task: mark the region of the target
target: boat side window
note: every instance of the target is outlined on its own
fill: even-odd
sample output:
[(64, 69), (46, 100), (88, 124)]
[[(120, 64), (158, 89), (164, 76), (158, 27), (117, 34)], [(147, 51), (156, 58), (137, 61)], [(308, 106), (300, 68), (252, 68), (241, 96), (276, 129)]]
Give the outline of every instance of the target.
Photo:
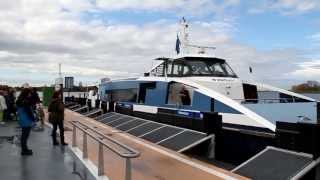
[(195, 75), (206, 75), (211, 74), (211, 72), (207, 65), (204, 61), (190, 61), (189, 64), (192, 70), (192, 74)]
[(174, 62), (173, 65), (172, 69), (172, 73), (170, 73), (174, 76), (180, 76), (182, 73), (182, 67), (180, 63)]
[(226, 73), (222, 68), (220, 63), (216, 63), (212, 64), (211, 66), (209, 66), (211, 70), (213, 73), (214, 74), (220, 75), (218, 74), (224, 75)]
[(172, 82), (171, 84), (170, 82), (168, 89), (168, 93), (167, 104), (176, 105), (188, 105), (190, 106), (192, 102), (194, 88), (191, 87), (180, 83)]
[(133, 88), (135, 89), (126, 89), (112, 90), (107, 93), (110, 93), (111, 99), (111, 101), (116, 102), (121, 102), (119, 101), (126, 102), (136, 102), (137, 100), (137, 89)]
[(172, 67), (173, 69), (172, 64), (171, 62), (167, 64), (167, 75), (171, 75), (172, 73)]
[(188, 66), (183, 62), (175, 61), (177, 62), (169, 63), (168, 66), (168, 75), (171, 76), (177, 77), (178, 76), (190, 75), (191, 74), (191, 70), (189, 66)]

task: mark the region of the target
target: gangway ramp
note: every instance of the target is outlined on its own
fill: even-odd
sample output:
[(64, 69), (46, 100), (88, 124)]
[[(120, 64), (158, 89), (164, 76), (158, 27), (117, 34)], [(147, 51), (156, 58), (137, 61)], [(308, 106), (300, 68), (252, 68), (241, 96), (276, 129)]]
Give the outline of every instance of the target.
[(102, 110), (100, 109), (92, 109), (92, 110), (82, 113), (81, 114), (87, 117), (94, 117), (99, 116), (102, 112)]
[(73, 109), (74, 112), (81, 112), (85, 110), (88, 111), (89, 107), (87, 106), (83, 106), (76, 109)]
[(137, 137), (142, 138), (153, 143), (158, 144), (165, 147), (179, 152), (183, 152), (188, 150), (214, 137), (214, 135), (208, 135), (204, 133), (188, 129), (178, 127), (160, 123), (144, 119), (126, 115), (114, 112), (110, 112), (97, 117), (95, 119), (107, 125), (130, 134)]
[[(106, 125), (92, 118), (86, 117), (78, 113), (67, 110), (66, 109), (65, 124), (69, 126), (71, 121), (78, 121), (104, 134), (113, 138), (122, 143), (139, 151), (142, 154), (137, 158), (133, 159), (132, 164), (132, 180), (191, 180), (198, 179), (205, 180), (228, 179), (232, 180), (241, 179), (248, 179), (246, 178), (217, 167), (209, 163), (207, 163), (158, 145), (154, 143), (147, 141), (124, 132)], [(104, 150), (105, 173), (111, 179), (123, 179), (123, 170), (125, 162), (108, 150)], [(90, 138), (87, 139), (88, 154), (88, 158), (94, 162), (96, 166), (99, 159), (97, 154), (98, 150), (96, 142)], [(82, 149), (83, 136), (80, 131), (76, 136), (78, 147)], [(67, 141), (71, 144), (72, 136), (72, 132), (69, 131), (65, 133)], [(109, 112), (106, 116), (110, 116)]]
[(320, 159), (314, 160), (312, 155), (309, 154), (296, 152), (274, 147), (268, 146), (262, 151), (237, 167), (231, 171), (233, 172), (253, 179), (262, 180), (282, 180), (286, 179), (295, 180), (301, 179), (305, 174), (314, 168), (320, 163)]

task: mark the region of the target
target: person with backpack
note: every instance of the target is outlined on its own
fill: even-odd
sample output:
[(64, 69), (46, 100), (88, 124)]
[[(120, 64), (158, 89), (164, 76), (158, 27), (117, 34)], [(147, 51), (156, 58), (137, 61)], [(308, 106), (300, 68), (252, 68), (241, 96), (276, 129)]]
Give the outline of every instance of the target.
[(21, 155), (31, 155), (33, 154), (32, 150), (28, 148), (27, 144), (28, 140), (31, 130), (35, 123), (35, 119), (30, 98), (31, 98), (31, 92), (29, 88), (26, 88), (21, 91), (21, 93), (18, 98), (16, 103), (17, 107), (18, 121), (22, 129), (21, 140)]

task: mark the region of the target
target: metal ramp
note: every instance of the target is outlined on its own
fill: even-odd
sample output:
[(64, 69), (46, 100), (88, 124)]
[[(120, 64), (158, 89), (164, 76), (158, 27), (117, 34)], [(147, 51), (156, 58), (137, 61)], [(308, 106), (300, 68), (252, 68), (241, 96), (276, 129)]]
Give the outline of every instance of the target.
[(111, 113), (103, 114), (95, 118), (95, 120), (122, 131), (130, 134), (137, 137), (142, 138), (153, 143), (158, 144), (165, 147), (179, 152), (183, 152), (194, 147), (199, 144), (212, 138), (214, 135), (207, 136), (207, 134), (200, 132), (183, 128), (173, 126), (165, 124), (159, 123), (144, 119), (112, 112)]
[(89, 107), (87, 106), (83, 106), (81, 107), (80, 107), (76, 109), (72, 110), (75, 112), (81, 112), (86, 109), (87, 109), (88, 112)]
[(102, 110), (100, 109), (92, 109), (92, 110), (87, 112), (81, 113), (83, 115), (87, 117), (97, 117), (95, 116), (94, 115), (100, 116), (98, 115), (102, 113)]
[(78, 104), (74, 104), (76, 105), (73, 105), (69, 107), (68, 108), (73, 111), (73, 110), (77, 109), (81, 107), (82, 106)]
[(285, 179), (296, 180), (300, 179), (307, 173), (318, 165), (320, 161), (320, 158), (313, 160), (313, 156), (309, 154), (301, 153), (297, 152), (269, 146), (259, 153), (237, 167), (231, 171), (244, 176), (252, 179), (265, 180), (281, 180)]

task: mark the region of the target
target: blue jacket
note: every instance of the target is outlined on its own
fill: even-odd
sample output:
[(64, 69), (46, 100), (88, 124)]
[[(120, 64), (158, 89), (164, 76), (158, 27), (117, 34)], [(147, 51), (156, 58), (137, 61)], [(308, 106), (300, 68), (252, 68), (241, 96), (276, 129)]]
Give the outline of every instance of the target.
[(30, 106), (30, 109), (25, 109), (28, 107), (18, 107), (17, 109), (18, 117), (18, 121), (21, 127), (32, 127), (34, 124), (34, 117), (30, 115), (31, 114), (26, 111), (32, 111)]

